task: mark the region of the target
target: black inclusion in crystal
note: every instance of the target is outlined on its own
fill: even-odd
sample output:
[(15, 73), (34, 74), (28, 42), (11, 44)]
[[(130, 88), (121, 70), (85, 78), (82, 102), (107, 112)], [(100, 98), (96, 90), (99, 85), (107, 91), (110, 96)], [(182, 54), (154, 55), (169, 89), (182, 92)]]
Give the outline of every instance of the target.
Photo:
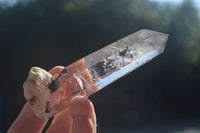
[(100, 76), (102, 76), (112, 71), (117, 68), (116, 65), (116, 61), (118, 60), (108, 58), (103, 61), (99, 62), (93, 66), (92, 67), (93, 71), (92, 69), (92, 74)]
[(55, 92), (58, 88), (60, 84), (59, 83), (57, 80), (53, 80), (52, 82), (48, 84), (48, 87), (51, 91), (51, 93)]
[(67, 73), (67, 69), (65, 68), (63, 68), (60, 73), (63, 74)]
[(127, 48), (120, 52), (119, 53), (120, 56), (125, 56), (128, 50), (128, 46)]

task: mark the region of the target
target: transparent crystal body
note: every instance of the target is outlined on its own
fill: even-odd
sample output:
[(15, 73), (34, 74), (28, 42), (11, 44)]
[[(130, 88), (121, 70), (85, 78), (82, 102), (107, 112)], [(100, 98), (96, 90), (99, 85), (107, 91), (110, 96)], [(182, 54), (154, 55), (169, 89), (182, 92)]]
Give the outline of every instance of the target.
[(46, 83), (46, 91), (42, 94), (43, 100), (37, 103), (37, 107), (32, 106), (33, 109), (38, 116), (42, 118), (48, 118), (62, 111), (68, 107), (72, 98), (77, 95), (83, 95), (88, 96), (94, 93), (134, 70), (163, 52), (168, 38), (167, 34), (162, 33), (149, 30), (141, 30), (137, 32), (123, 38), (95, 52), (83, 58), (64, 68), (56, 78), (51, 79), (51, 83)]

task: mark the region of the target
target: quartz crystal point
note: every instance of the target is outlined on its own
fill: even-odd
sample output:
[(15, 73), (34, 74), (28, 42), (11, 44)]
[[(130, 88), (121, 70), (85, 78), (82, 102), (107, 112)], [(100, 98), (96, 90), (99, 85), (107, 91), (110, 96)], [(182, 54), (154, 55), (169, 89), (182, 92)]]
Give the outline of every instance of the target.
[(88, 96), (103, 88), (118, 79), (144, 64), (163, 52), (168, 38), (167, 34), (162, 33), (144, 29), (132, 34), (117, 41), (91, 54), (64, 68), (60, 73), (56, 75), (52, 75), (46, 71), (38, 67), (32, 67), (30, 71), (27, 79), (24, 83), (24, 93), (25, 97), (30, 104), (36, 115), (42, 118), (48, 118), (68, 108), (69, 105), (72, 98), (78, 94)]

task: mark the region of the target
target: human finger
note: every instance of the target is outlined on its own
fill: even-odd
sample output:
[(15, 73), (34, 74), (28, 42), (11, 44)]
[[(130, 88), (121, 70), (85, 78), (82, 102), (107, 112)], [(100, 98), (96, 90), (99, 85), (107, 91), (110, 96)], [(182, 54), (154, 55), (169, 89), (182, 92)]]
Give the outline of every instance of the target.
[(86, 97), (92, 94), (100, 89), (98, 86), (94, 85), (88, 87), (87, 86), (88, 84), (90, 85), (92, 81), (91, 76), (87, 70), (86, 70), (82, 72), (78, 75), (76, 76), (80, 77), (81, 83), (83, 85), (78, 84), (77, 79), (73, 77), (72, 77), (68, 79), (66, 79), (66, 82), (62, 84), (63, 88), (63, 96), (61, 97), (66, 98), (68, 99), (65, 99), (58, 104), (55, 105), (56, 112), (57, 111), (63, 110), (67, 108), (68, 108), (68, 105), (69, 107), (71, 101), (75, 95), (70, 95), (68, 94), (72, 94), (74, 93), (79, 91), (77, 90), (84, 89), (80, 87), (82, 86), (83, 87), (87, 87), (81, 94), (82, 95), (86, 96)]
[(64, 96), (65, 96), (75, 93), (82, 89), (87, 88), (87, 86), (89, 86), (91, 84), (92, 80), (91, 76), (88, 71), (89, 70), (85, 70), (80, 73), (76, 74), (75, 74), (69, 78), (67, 79), (66, 80), (66, 81), (63, 86), (64, 89), (65, 87), (64, 91), (65, 89)]
[(66, 67), (68, 72), (71, 73), (77, 73), (81, 71), (82, 70), (83, 70), (85, 63), (85, 62), (83, 58), (79, 60)]
[[(58, 105), (57, 104), (56, 109), (61, 110), (65, 109), (64, 111), (56, 115), (53, 120), (50, 126), (47, 131), (47, 133), (53, 133), (57, 132), (62, 133), (67, 132), (65, 133), (71, 132), (72, 123), (72, 119), (69, 113), (69, 109), (66, 109), (68, 105), (69, 106), (71, 100), (67, 99), (69, 100), (61, 101), (63, 102)], [(68, 89), (68, 81), (73, 78), (73, 73), (77, 73), (83, 69), (84, 65), (84, 60), (82, 59), (66, 67), (68, 73), (67, 75), (62, 77), (61, 79), (64, 92), (63, 97), (64, 97), (68, 96), (69, 92), (66, 88), (67, 87)], [(72, 85), (77, 84), (74, 82), (72, 83), (71, 80), (70, 80), (71, 83)], [(69, 98), (72, 99), (73, 97)], [(72, 88), (75, 89), (75, 87)]]
[[(67, 133), (71, 132), (72, 123), (72, 119), (69, 113), (69, 109), (65, 109), (65, 110), (61, 112), (56, 115), (55, 116), (52, 122), (47, 131), (47, 133), (53, 133), (57, 132), (62, 133)], [(59, 66), (57, 66), (55, 67), (49, 71), (52, 74), (56, 74), (60, 73), (60, 71), (65, 67)], [(60, 107), (56, 107), (56, 109), (62, 110), (64, 109), (64, 105), (69, 105), (69, 103), (70, 102), (66, 101), (62, 103), (62, 107), (58, 108)]]
[(66, 67), (65, 68), (67, 72), (67, 74), (64, 74), (61, 78), (60, 76), (60, 80), (62, 83), (66, 83), (66, 80), (72, 77), (74, 73), (75, 74), (80, 73), (82, 70), (83, 72), (84, 66), (85, 64), (84, 59), (81, 59), (77, 61)]
[(49, 73), (51, 73), (53, 75), (61, 73), (59, 72), (65, 67), (61, 66), (57, 66), (53, 67), (50, 71), (49, 69)]
[(82, 89), (84, 89), (82, 93), (81, 94), (81, 95), (88, 96), (92, 94), (100, 89), (98, 86), (90, 84), (92, 83), (92, 79), (91, 75), (88, 70), (84, 70), (84, 71), (76, 75), (76, 77), (74, 76), (69, 79), (65, 86), (66, 86), (66, 87), (65, 91), (66, 90), (64, 94), (65, 96), (72, 93), (77, 92)]
[(62, 133), (71, 133), (72, 124), (72, 120), (71, 116), (69, 112), (69, 109), (65, 109), (64, 111), (56, 115), (53, 120), (47, 131), (47, 133), (57, 133), (55, 132)]
[(70, 105), (70, 113), (73, 120), (72, 131), (72, 133), (95, 133), (96, 131), (96, 117), (93, 105), (88, 99), (88, 98), (81, 96), (76, 96), (72, 101)]
[(47, 119), (42, 119), (36, 116), (35, 114), (28, 103), (26, 103), (23, 108), (19, 115), (12, 125), (8, 131), (8, 133), (18, 133), (16, 132), (25, 133), (38, 133), (42, 131), (47, 121)]

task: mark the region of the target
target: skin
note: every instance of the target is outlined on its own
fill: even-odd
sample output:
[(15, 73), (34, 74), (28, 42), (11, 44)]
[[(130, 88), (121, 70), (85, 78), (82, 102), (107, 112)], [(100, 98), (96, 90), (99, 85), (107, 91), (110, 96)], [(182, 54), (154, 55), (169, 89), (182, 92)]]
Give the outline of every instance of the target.
[[(87, 97), (79, 96), (77, 96), (72, 99), (69, 108), (56, 115), (53, 120), (47, 131), (47, 133), (96, 133), (96, 117), (93, 104), (91, 102)], [(48, 120), (49, 119), (42, 119), (36, 116), (35, 114), (28, 103), (26, 103), (23, 108), (19, 115), (12, 125), (8, 131), (8, 133), (41, 133)], [(83, 69), (84, 64), (84, 60), (80, 60), (66, 68), (70, 71), (68, 72), (74, 72), (78, 70)], [(62, 66), (57, 66), (53, 68), (49, 71), (49, 72), (54, 75), (55, 74), (59, 74), (60, 72), (63, 68)], [(86, 76), (88, 77), (87, 81), (91, 80), (90, 76)], [(94, 87), (94, 89), (99, 89), (96, 87)]]

